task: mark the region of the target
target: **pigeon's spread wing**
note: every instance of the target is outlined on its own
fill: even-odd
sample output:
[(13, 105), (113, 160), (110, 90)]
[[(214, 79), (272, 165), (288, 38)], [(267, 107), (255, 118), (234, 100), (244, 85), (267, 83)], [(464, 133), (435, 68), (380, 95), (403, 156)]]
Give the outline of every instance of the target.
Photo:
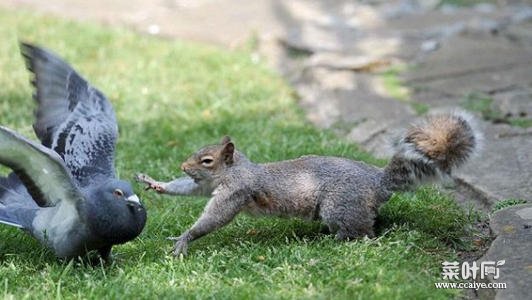
[(28, 192), (39, 206), (54, 206), (61, 201), (67, 201), (75, 205), (84, 200), (58, 154), (51, 150), (27, 139), (4, 127), (0, 126), (0, 164), (4, 165), (12, 169), (25, 186)]
[(52, 149), (60, 155), (76, 180), (82, 186), (90, 184), (92, 179), (99, 176), (110, 177), (115, 177), (114, 164), (114, 153), (118, 132), (114, 111), (110, 103), (100, 91), (93, 87), (62, 59), (49, 51), (26, 43), (21, 43), (21, 50), (29, 70), (36, 76), (32, 82), (36, 89), (34, 97), (38, 105), (36, 112), (36, 120), (34, 124), (34, 130), (43, 145)]

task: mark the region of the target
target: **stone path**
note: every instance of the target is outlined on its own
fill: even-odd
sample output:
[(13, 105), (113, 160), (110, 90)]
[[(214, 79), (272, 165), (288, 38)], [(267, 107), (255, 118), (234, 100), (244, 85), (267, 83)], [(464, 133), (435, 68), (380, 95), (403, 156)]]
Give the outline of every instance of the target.
[(495, 294), (495, 290), (487, 289), (478, 291), (479, 298), (484, 299), (513, 299), (518, 300), (527, 299), (531, 299), (532, 277), (532, 259), (530, 255), (530, 250), (532, 243), (532, 205), (529, 204), (512, 207), (499, 211), (492, 216), (490, 223), (492, 229), (497, 237), (492, 243), (486, 254), (477, 261), (478, 266), (483, 262), (504, 260), (504, 264), (500, 269), (500, 277), (496, 280), (490, 278), (485, 281), (489, 282), (503, 282), (507, 283), (507, 288), (500, 290)]
[[(490, 207), (497, 201), (509, 198), (532, 200), (532, 48), (532, 5), (516, 5), (501, 7), (485, 4), (470, 8), (436, 8), (430, 5), (424, 6), (418, 3), (434, 3), (430, 1), (384, 1), (379, 5), (356, 4), (351, 1), (335, 1), (336, 5), (328, 5), (323, 1), (292, 1), (290, 5), (284, 5), (284, 13), (296, 27), (290, 26), (281, 40), (285, 48), (286, 57), (280, 60), (280, 69), (288, 75), (301, 97), (301, 103), (308, 113), (309, 119), (319, 127), (343, 129), (346, 137), (362, 145), (370, 152), (383, 157), (390, 157), (391, 149), (384, 146), (397, 136), (396, 128), (402, 128), (414, 120), (421, 109), (431, 112), (460, 108), (475, 108), (485, 135), (484, 149), (481, 157), (456, 174), (456, 182), (485, 207)], [(529, 123), (528, 129), (508, 125), (518, 119)], [(383, 71), (395, 66), (399, 71), (390, 74)], [(295, 58), (290, 51), (300, 53)]]
[[(481, 4), (468, 8), (439, 6), (436, 0), (355, 1), (341, 0), (262, 0), (246, 1), (224, 0), (119, 0), (115, 1), (47, 0), (0, 0), (0, 7), (31, 9), (75, 19), (100, 21), (105, 24), (132, 27), (144, 33), (212, 43), (231, 48), (240, 46), (254, 40), (258, 42), (258, 50), (269, 63), (288, 79), (300, 96), (300, 103), (307, 113), (308, 119), (318, 127), (332, 129), (378, 156), (387, 157), (391, 154), (389, 144), (397, 134), (396, 130), (407, 125), (422, 114), (464, 107), (476, 114), (485, 137), (483, 154), (456, 174), (454, 189), (459, 200), (474, 203), (477, 208), (490, 211), (496, 201), (511, 198), (532, 200), (532, 4), (528, 1), (495, 1), (506, 5)], [(479, 261), (506, 259), (499, 281), (508, 283), (508, 290), (482, 291), (477, 295), (484, 299), (532, 299), (532, 257), (528, 254), (532, 244), (532, 203), (498, 212), (491, 217), (490, 224), (497, 237), (488, 252)]]

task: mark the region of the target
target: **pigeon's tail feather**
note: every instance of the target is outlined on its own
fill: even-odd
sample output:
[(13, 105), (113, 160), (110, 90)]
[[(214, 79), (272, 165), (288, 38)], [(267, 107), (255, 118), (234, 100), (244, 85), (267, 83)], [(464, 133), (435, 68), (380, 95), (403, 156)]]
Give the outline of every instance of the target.
[(6, 177), (0, 177), (0, 205), (4, 203), (3, 199), (5, 195), (5, 194), (9, 192), (9, 183)]
[(10, 173), (8, 177), (0, 177), (0, 205), (10, 205), (15, 204), (19, 206), (24, 206), (30, 208), (36, 207), (36, 204), (31, 197), (27, 190), (22, 183), (18, 177), (15, 173)]
[(12, 226), (23, 229), (25, 228), (17, 219), (17, 218), (9, 213), (8, 207), (1, 205), (0, 206), (0, 223), (3, 224)]
[(4, 204), (4, 205), (8, 203), (8, 200), (12, 198), (13, 197), (9, 197), (15, 192), (16, 184), (16, 183), (13, 177), (14, 175), (16, 178), (16, 175), (12, 173), (12, 176), (11, 174), (7, 177), (0, 177), (0, 205)]
[(32, 227), (33, 220), (35, 217), (39, 207), (28, 192), (27, 190), (15, 173), (10, 173), (8, 177), (0, 177), (0, 224), (3, 224), (23, 229), (28, 229)]

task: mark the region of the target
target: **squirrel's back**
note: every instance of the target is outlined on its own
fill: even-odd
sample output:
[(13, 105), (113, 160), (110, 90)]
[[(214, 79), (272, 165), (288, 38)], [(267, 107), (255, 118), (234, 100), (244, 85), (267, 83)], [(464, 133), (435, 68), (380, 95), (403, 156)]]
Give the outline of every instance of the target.
[[(314, 219), (318, 218), (320, 203), (324, 200), (328, 201), (336, 199), (349, 199), (355, 206), (357, 201), (365, 200), (358, 205), (365, 206), (368, 202), (377, 203), (378, 189), (383, 173), (382, 169), (356, 161), (344, 158), (336, 157), (315, 156), (305, 156), (295, 159), (257, 165), (259, 171), (255, 173), (248, 189), (255, 199), (247, 206), (247, 211), (256, 215), (296, 216), (308, 219)], [(243, 169), (249, 169), (245, 165)]]

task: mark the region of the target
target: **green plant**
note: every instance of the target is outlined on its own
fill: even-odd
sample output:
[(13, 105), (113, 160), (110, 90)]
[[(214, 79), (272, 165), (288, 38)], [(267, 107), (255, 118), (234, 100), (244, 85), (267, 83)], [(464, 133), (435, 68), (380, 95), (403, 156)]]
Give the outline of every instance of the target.
[(503, 200), (496, 202), (493, 208), (493, 210), (494, 212), (505, 208), (518, 205), (527, 203), (527, 201), (522, 199), (506, 199), (504, 200)]

